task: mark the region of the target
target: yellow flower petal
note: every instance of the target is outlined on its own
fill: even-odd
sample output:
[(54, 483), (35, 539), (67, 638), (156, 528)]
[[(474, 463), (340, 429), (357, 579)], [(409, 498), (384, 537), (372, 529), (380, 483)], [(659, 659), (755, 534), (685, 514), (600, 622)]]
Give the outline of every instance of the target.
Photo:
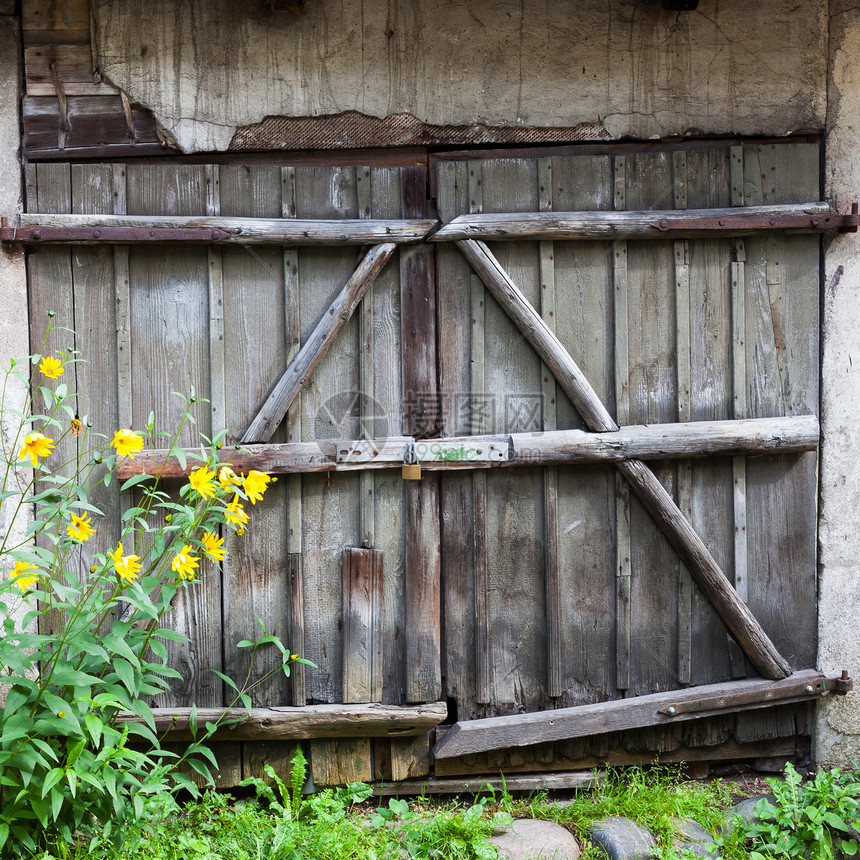
[(268, 474), (253, 470), (242, 478), (244, 492), (250, 501), (254, 504), (263, 498), (263, 495), (272, 479)]
[(63, 373), (64, 369), (62, 362), (53, 356), (44, 356), (39, 365), (39, 369), (47, 378), (56, 379)]
[(17, 560), (9, 578), (13, 580), (15, 585), (24, 592), (35, 586), (38, 580), (38, 570), (30, 563)]
[(171, 566), (174, 572), (178, 573), (182, 579), (193, 579), (195, 570), (198, 566), (199, 562), (199, 557), (193, 556), (190, 545), (184, 545), (179, 553), (174, 558)]
[(215, 493), (215, 485), (214, 483), (215, 473), (203, 466), (189, 473), (189, 482), (193, 490), (203, 498), (212, 497)]
[(51, 452), (54, 446), (54, 440), (38, 432), (27, 434), (19, 454), (19, 460), (22, 460), (29, 456), (33, 467), (37, 466), (39, 457), (47, 457)]
[(213, 534), (207, 532), (202, 535), (201, 540), (206, 554), (216, 561), (223, 561), (225, 553), (224, 545), (224, 539)]
[(85, 542), (96, 532), (92, 527), (89, 519), (89, 515), (80, 515), (70, 514), (71, 522), (66, 528), (68, 536), (73, 540), (81, 543)]
[(116, 431), (111, 444), (116, 450), (117, 456), (134, 458), (134, 453), (143, 449), (144, 445), (143, 438), (132, 430), (128, 429), (120, 429)]

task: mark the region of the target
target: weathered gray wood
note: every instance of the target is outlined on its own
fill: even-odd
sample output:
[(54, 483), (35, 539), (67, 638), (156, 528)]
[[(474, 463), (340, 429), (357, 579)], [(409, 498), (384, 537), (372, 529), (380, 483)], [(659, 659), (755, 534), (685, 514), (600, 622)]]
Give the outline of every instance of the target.
[[(691, 418), (692, 381), (691, 352), (691, 316), (690, 255), (689, 240), (674, 241), (676, 365), (677, 369), (677, 405), (679, 422), (688, 422)], [(677, 625), (678, 679), (681, 684), (689, 684), (691, 679), (692, 647), (692, 579), (682, 563), (678, 571)], [(688, 200), (687, 185), (688, 153), (679, 151), (672, 153), (672, 169), (675, 209), (687, 210)], [(678, 463), (677, 486), (678, 506), (686, 518), (692, 522), (693, 508), (692, 466), (689, 461), (683, 460)]]
[(220, 244), (276, 244), (294, 246), (395, 244), (421, 241), (438, 223), (432, 220), (401, 220), (347, 219), (339, 220), (280, 218), (259, 218), (162, 215), (73, 215), (48, 213), (36, 215), (23, 214), (9, 226), (32, 227), (104, 228), (125, 227), (144, 229), (181, 229), (195, 228), (219, 231), (228, 235), (212, 238)]
[(430, 733), (413, 737), (400, 739), (392, 738), (390, 742), (391, 757), (391, 779), (396, 782), (427, 776), (430, 772), (431, 764), (431, 752)]
[[(405, 626), (405, 695), (408, 702), (428, 701), (441, 697), (441, 576), (439, 491), (438, 476), (428, 476), (419, 481), (406, 481), (403, 498), (406, 507), (405, 536), (404, 622)], [(435, 427), (436, 394), (438, 390), (436, 351), (436, 284), (434, 258), (429, 248), (408, 249), (401, 258), (400, 319), (403, 392), (405, 402), (422, 403), (422, 408), (407, 409), (402, 417), (402, 432), (417, 436), (433, 434)], [(403, 170), (401, 203), (404, 216), (424, 213), (426, 204), (426, 174), (423, 168)]]
[[(674, 501), (649, 469), (639, 460), (624, 460), (616, 466), (627, 480), (696, 579), (756, 666), (766, 677), (781, 678), (790, 673), (790, 668), (746, 606), (740, 601), (704, 544), (678, 509)], [(485, 246), (472, 241), (462, 241), (459, 245), (491, 291), (520, 327), (524, 334), (556, 374), (557, 379), (592, 428), (599, 431), (614, 430), (618, 428), (569, 354), (552, 334)]]
[[(616, 641), (616, 689), (628, 690), (631, 684), (632, 582), (631, 512), (629, 486), (619, 475), (615, 475), (615, 531), (616, 535), (615, 560), (616, 587), (615, 593)], [(628, 249), (626, 240), (620, 239), (612, 247), (613, 266), (614, 314), (614, 361), (616, 416), (619, 424), (629, 424), (630, 408), (630, 378), (628, 332), (629, 328), (627, 263)], [(626, 180), (627, 160), (624, 154), (614, 157), (613, 202), (615, 210), (623, 211), (626, 207)]]
[(549, 329), (484, 243), (467, 240), (457, 243), (464, 255), (500, 304), (509, 314), (515, 323), (553, 372), (558, 382), (566, 391), (583, 418), (591, 429), (600, 432), (616, 430), (617, 426), (576, 364), (554, 334)]
[[(461, 215), (444, 225), (431, 237), (431, 241), (491, 240), (496, 241), (527, 239), (552, 240), (606, 239), (674, 239), (713, 236), (713, 230), (672, 228), (664, 231), (652, 225), (659, 220), (671, 224), (693, 218), (723, 219), (728, 227), (734, 219), (754, 217), (771, 218), (800, 215), (821, 216), (831, 212), (827, 202), (809, 202), (809, 203), (746, 207), (742, 210), (731, 208), (689, 210), (680, 215), (676, 210), (613, 211), (591, 212), (524, 212)], [(733, 235), (750, 235), (761, 230), (738, 226), (731, 231)], [(818, 228), (811, 226), (792, 232), (815, 232)]]
[[(724, 713), (728, 710), (739, 711), (771, 707), (774, 701), (805, 701), (819, 697), (823, 694), (822, 675), (815, 670), (802, 670), (778, 681), (768, 681), (759, 679), (729, 682), (549, 711), (460, 722), (449, 729), (435, 747), (434, 754), (438, 760), (496, 749), (524, 746), (650, 726), (662, 726)], [(684, 706), (694, 705), (705, 698), (713, 701), (709, 706), (684, 710)], [(722, 697), (730, 699), (723, 707), (714, 703)], [(677, 707), (677, 713), (664, 713), (668, 707)]]
[(382, 797), (394, 795), (400, 797), (413, 795), (418, 796), (441, 794), (484, 794), (487, 790), (529, 792), (555, 790), (589, 789), (600, 783), (603, 778), (602, 773), (589, 770), (580, 772), (545, 774), (534, 776), (499, 777), (491, 776), (472, 778), (429, 778), (375, 786), (374, 795)]
[(304, 344), (251, 423), (242, 438), (243, 443), (267, 441), (272, 435), (300, 390), (342, 328), (348, 322), (365, 291), (388, 261), (396, 247), (392, 242), (375, 246), (369, 251), (321, 320), (311, 336)]
[[(224, 351), (224, 425), (228, 430), (227, 445), (236, 439), (237, 431), (246, 424), (269, 389), (272, 379), (283, 373), (286, 365), (285, 353), (289, 340), (286, 330), (286, 302), (282, 254), (279, 248), (256, 248), (252, 254), (240, 248), (217, 249), (221, 256), (223, 307), (223, 327), (229, 342)], [(225, 589), (222, 628), (224, 640), (225, 672), (234, 679), (246, 678), (250, 670), (252, 683), (278, 667), (279, 654), (274, 648), (257, 654), (252, 668), (249, 649), (236, 649), (235, 643), (244, 639), (256, 640), (262, 633), (257, 617), (270, 633), (288, 641), (291, 582), (287, 542), (288, 488), (285, 481), (270, 485), (262, 502), (256, 505), (245, 504), (250, 520), (246, 533), (238, 536), (232, 529), (225, 529), (227, 554), (221, 570)], [(229, 217), (278, 217), (282, 210), (280, 170), (277, 166), (223, 165), (218, 170), (220, 214)], [(277, 671), (270, 679), (255, 688), (252, 699), (256, 706), (280, 705), (290, 701), (289, 680)], [(275, 439), (286, 440), (285, 428), (278, 428)]]
[[(544, 513), (545, 545), (544, 549), (547, 653), (547, 696), (557, 698), (562, 694), (561, 663), (561, 618), (559, 569), (558, 499), (558, 473), (556, 469), (546, 469), (544, 473)], [(540, 243), (540, 309), (542, 318), (555, 334), (556, 306), (554, 244), (548, 241)], [(542, 429), (548, 431), (557, 430), (557, 383), (548, 367), (541, 365)], [(553, 179), (551, 158), (540, 158), (538, 162), (537, 178), (539, 207), (541, 211), (551, 211), (553, 207)]]
[(369, 738), (350, 738), (338, 737), (331, 739), (312, 741), (310, 745), (310, 757), (314, 784), (322, 787), (342, 785), (358, 782), (369, 782), (373, 777), (371, 757), (372, 753), (372, 746)]
[[(343, 459), (339, 452), (366, 443), (361, 440), (340, 443), (310, 442), (243, 446), (246, 450), (237, 451), (228, 459), (235, 471), (245, 473), (252, 469), (283, 474), (399, 468), (407, 452), (413, 445), (421, 452), (422, 471), (439, 471), (546, 465), (563, 465), (604, 462), (611, 463), (627, 459), (665, 460), (773, 452), (796, 453), (816, 450), (819, 438), (819, 421), (813, 414), (786, 417), (717, 421), (695, 421), (684, 424), (631, 425), (611, 432), (595, 433), (578, 430), (548, 431), (542, 434), (522, 433), (438, 438), (424, 443), (411, 437), (394, 437), (382, 441), (368, 440), (378, 453), (370, 460)], [(132, 461), (120, 463), (116, 471), (122, 480), (137, 474), (160, 474), (166, 478), (185, 476), (198, 465), (191, 459), (183, 468), (175, 457), (167, 458), (167, 450), (140, 452)], [(479, 459), (451, 459), (449, 452), (477, 448), (490, 455)], [(495, 445), (500, 455), (492, 457), (491, 450)]]
[(377, 549), (344, 548), (343, 569), (343, 702), (350, 703), (380, 701), (382, 689), (382, 662), (383, 646), (382, 637), (383, 593), (383, 553)]
[[(377, 703), (311, 705), (303, 707), (281, 707), (253, 708), (250, 716), (244, 708), (236, 708), (228, 711), (225, 719), (232, 722), (221, 727), (215, 736), (216, 740), (302, 740), (318, 738), (408, 737), (422, 735), (440, 723), (448, 715), (445, 702), (437, 701), (409, 707), (390, 706)], [(189, 727), (191, 707), (154, 709), (157, 733), (168, 732), (171, 740), (187, 740), (191, 738)], [(197, 708), (198, 726), (203, 727), (208, 722), (215, 722), (226, 713), (224, 708)], [(143, 722), (141, 717), (124, 711), (118, 717), (119, 722)]]

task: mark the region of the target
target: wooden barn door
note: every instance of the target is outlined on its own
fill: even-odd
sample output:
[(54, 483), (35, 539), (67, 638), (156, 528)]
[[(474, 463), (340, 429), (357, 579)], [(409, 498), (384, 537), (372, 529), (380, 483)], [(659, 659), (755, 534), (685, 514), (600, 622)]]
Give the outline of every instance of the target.
[[(438, 501), (433, 479), (406, 488), (398, 469), (371, 473), (284, 475), (253, 510), (253, 523), (242, 538), (231, 537), (223, 566), (207, 565), (197, 587), (180, 591), (172, 623), (190, 638), (188, 647), (175, 647), (171, 658), (184, 678), (156, 702), (159, 707), (225, 705), (229, 693), (209, 668), (244, 679), (249, 653), (234, 643), (261, 634), (254, 616), (317, 668), (297, 666), (289, 680), (278, 673), (253, 695), (255, 707), (377, 701), (394, 705), (440, 698)], [(40, 351), (49, 309), (55, 313), (48, 350), (78, 349), (88, 362), (76, 365), (80, 414), (109, 436), (118, 426), (143, 428), (153, 410), (158, 429), (174, 430), (184, 405), (171, 391), (205, 398), (179, 440), (190, 447), (222, 428), (229, 428), (228, 444), (238, 440), (364, 256), (366, 247), (151, 245), (48, 246), (29, 253), (31, 344)], [(427, 168), (243, 165), (37, 164), (27, 170), (28, 211), (34, 213), (325, 219), (396, 219), (424, 214)], [(436, 371), (433, 328), (435, 311), (433, 249), (425, 247), (396, 252), (308, 379), (270, 441), (331, 442), (392, 436), (435, 429), (436, 418), (422, 404), (434, 402)], [(310, 740), (314, 781), (319, 784), (423, 775), (430, 764), (427, 732), (415, 739)], [(286, 768), (294, 743), (219, 742), (220, 781), (227, 786), (250, 774), (261, 775), (263, 762)], [(103, 552), (115, 545), (123, 503), (114, 485), (93, 500), (107, 511), (92, 550)], [(252, 680), (271, 668), (264, 660), (254, 667)]]
[[(756, 675), (652, 518), (612, 466), (582, 465), (443, 475), (441, 489), (446, 691), (460, 721), (588, 704)], [(489, 242), (490, 251), (575, 360), (614, 420), (621, 425), (818, 414), (818, 238), (769, 234), (739, 238), (726, 233), (715, 239)], [(433, 170), (441, 222), (472, 213), (695, 209), (818, 200), (818, 145), (785, 143), (585, 154), (479, 158), (438, 156)], [(792, 668), (813, 667), (816, 654), (816, 453), (711, 458), (650, 465)], [(444, 435), (584, 429), (585, 424), (546, 366), (453, 244), (439, 246), (439, 363)], [(806, 706), (787, 706), (696, 723), (449, 758), (439, 747), (436, 774), (505, 773), (647, 759), (657, 752), (672, 760), (746, 756), (755, 740), (779, 752), (808, 732)], [(524, 743), (511, 723), (510, 746)]]

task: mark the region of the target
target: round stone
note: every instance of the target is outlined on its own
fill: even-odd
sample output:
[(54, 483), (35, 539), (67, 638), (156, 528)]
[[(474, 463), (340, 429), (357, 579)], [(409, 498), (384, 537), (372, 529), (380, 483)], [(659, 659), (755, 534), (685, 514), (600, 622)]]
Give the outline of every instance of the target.
[(726, 810), (724, 817), (725, 822), (724, 826), (724, 830), (728, 832), (733, 829), (733, 822), (734, 816), (739, 816), (746, 826), (760, 820), (773, 821), (773, 817), (763, 819), (759, 819), (755, 812), (755, 807), (759, 801), (764, 800), (768, 801), (771, 805), (776, 805), (776, 797), (772, 794), (758, 796), (748, 797)]
[(552, 822), (530, 819), (516, 819), (511, 826), (499, 834), (488, 838), (488, 842), (498, 848), (498, 856), (510, 860), (578, 860), (580, 853), (578, 844), (570, 832), (563, 827)]
[(673, 847), (699, 858), (709, 858), (715, 860), (721, 856), (710, 832), (694, 819), (676, 819), (675, 823), (678, 830), (678, 834), (673, 841)]
[(656, 842), (649, 831), (629, 819), (622, 817), (610, 817), (593, 823), (588, 829), (589, 837), (596, 847), (610, 860), (651, 860), (656, 854)]

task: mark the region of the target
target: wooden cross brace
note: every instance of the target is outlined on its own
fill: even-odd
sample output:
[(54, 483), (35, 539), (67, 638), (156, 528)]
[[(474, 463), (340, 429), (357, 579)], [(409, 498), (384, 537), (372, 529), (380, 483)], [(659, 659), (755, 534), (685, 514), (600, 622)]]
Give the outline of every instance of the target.
[[(791, 674), (791, 667), (778, 651), (745, 603), (741, 600), (700, 537), (648, 466), (639, 459), (626, 459), (615, 464), (685, 564), (691, 574), (761, 675), (770, 680), (784, 679)], [(461, 239), (457, 244), (487, 288), (551, 370), (591, 431), (612, 432), (619, 428), (571, 356), (483, 242)]]

